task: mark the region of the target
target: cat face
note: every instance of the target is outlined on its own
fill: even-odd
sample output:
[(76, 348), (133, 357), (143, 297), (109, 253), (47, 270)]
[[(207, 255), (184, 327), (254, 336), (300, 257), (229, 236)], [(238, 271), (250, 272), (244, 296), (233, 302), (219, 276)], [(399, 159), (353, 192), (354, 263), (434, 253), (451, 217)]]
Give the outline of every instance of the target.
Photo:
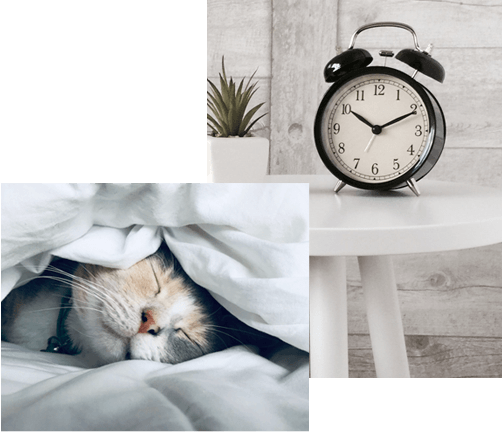
[(72, 291), (73, 307), (66, 324), (67, 330), (75, 346), (81, 350), (84, 356), (91, 357), (96, 364), (104, 364), (126, 359), (145, 359), (175, 364), (224, 348), (227, 344), (218, 333), (217, 321), (221, 316), (221, 307), (206, 290), (194, 283), (184, 272), (172, 254), (164, 249), (125, 270), (112, 269), (93, 265), (79, 265), (72, 280)]

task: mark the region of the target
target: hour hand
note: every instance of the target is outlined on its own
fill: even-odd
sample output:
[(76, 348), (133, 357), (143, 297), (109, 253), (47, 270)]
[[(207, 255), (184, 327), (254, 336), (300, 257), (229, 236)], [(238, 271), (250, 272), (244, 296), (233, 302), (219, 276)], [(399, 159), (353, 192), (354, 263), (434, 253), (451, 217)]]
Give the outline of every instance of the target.
[(374, 125), (373, 125), (367, 120), (363, 117), (357, 113), (353, 111), (351, 111), (352, 114), (362, 122), (369, 126), (369, 127), (373, 128)]

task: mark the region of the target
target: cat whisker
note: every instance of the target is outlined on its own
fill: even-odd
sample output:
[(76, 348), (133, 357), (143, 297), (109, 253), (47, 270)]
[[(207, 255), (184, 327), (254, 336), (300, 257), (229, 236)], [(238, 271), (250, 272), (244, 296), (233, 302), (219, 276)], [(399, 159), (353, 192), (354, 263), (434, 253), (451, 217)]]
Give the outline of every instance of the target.
[(224, 339), (219, 336), (216, 332), (212, 333), (222, 341), (226, 348), (228, 348), (228, 344), (224, 341)]
[(215, 314), (222, 309), (222, 308), (221, 304), (216, 310), (206, 317), (208, 318), (212, 317)]
[[(55, 267), (50, 270), (63, 275), (71, 279), (70, 283), (72, 286), (76, 283), (78, 283), (80, 287), (92, 289), (97, 294), (96, 297), (99, 296), (102, 301), (106, 301), (105, 298), (108, 298), (111, 302), (115, 300), (112, 298), (104, 287), (100, 287), (103, 289), (97, 290), (96, 288), (97, 286), (89, 281), (74, 274), (69, 273), (61, 269)], [(90, 274), (89, 270), (84, 266), (81, 267)]]
[(103, 285), (94, 284), (95, 289), (99, 289), (100, 291), (105, 292), (110, 296), (110, 305), (114, 310), (114, 311), (118, 313), (118, 308), (122, 308), (122, 311), (127, 312), (127, 308), (128, 307), (124, 306), (123, 302), (126, 298), (123, 298), (117, 293), (109, 289), (107, 289), (107, 287)]
[(236, 337), (226, 332), (212, 328), (213, 329), (209, 329), (210, 332), (218, 332), (223, 334), (233, 339), (234, 339), (246, 349), (250, 352), (252, 353), (253, 351), (249, 348), (247, 347), (245, 343)]
[(93, 336), (83, 332), (77, 329), (75, 326), (71, 325), (72, 326), (67, 326), (71, 329), (83, 336), (89, 339), (92, 339), (93, 337)]
[(107, 304), (113, 308), (117, 304), (117, 300), (109, 293), (111, 292), (106, 292), (104, 288), (100, 289), (99, 286), (88, 281), (82, 280), (84, 281), (78, 281), (73, 285), (81, 289), (87, 293), (102, 301), (102, 302)]
[(73, 285), (74, 287), (82, 289), (82, 290), (100, 300), (105, 304), (109, 306), (113, 311), (117, 312), (119, 308), (124, 308), (121, 304), (119, 299), (114, 292), (108, 289), (104, 286), (98, 284), (94, 282), (88, 281), (82, 278), (75, 277), (76, 281)]
[(29, 311), (26, 312), (29, 313), (40, 312), (53, 310), (68, 309), (82, 309), (93, 310), (99, 312), (103, 312), (99, 310), (94, 308), (88, 307), (77, 307), (68, 306), (64, 307), (58, 307), (50, 308), (40, 309)]
[(245, 333), (253, 335), (256, 335), (253, 332), (245, 330), (237, 329), (229, 327), (226, 327), (212, 324), (208, 324), (205, 326), (209, 327), (226, 329), (235, 331), (236, 332)]
[(134, 305), (130, 304), (128, 308), (124, 303), (128, 300), (126, 298), (122, 298), (116, 293), (106, 287), (93, 282), (89, 282), (93, 289), (100, 292), (104, 292), (108, 295), (110, 300), (106, 302), (109, 307), (110, 305), (110, 311), (116, 314), (117, 318), (123, 320), (130, 319), (130, 311)]
[[(108, 297), (110, 301), (108, 304), (112, 309), (112, 310), (118, 314), (123, 318), (124, 314), (120, 314), (119, 307), (127, 316), (128, 308), (121, 303), (121, 297), (104, 285), (98, 285), (95, 281), (91, 282), (85, 279), (76, 276), (74, 277), (80, 279), (87, 284), (93, 289)], [(92, 274), (86, 266), (82, 266), (83, 270), (86, 271), (89, 276), (92, 276)]]
[[(69, 285), (73, 289), (81, 290), (89, 295), (93, 296), (104, 303), (109, 305), (112, 310), (116, 312), (119, 308), (120, 302), (114, 297), (105, 292), (105, 288), (100, 289), (97, 285), (85, 280), (85, 279), (72, 275), (61, 270), (60, 274), (68, 275), (74, 279), (72, 281), (62, 277), (52, 276), (42, 276), (41, 278), (51, 279), (61, 283)], [(103, 314), (105, 313), (104, 311), (99, 309), (80, 306), (77, 302), (73, 302), (75, 308), (93, 310)]]
[(107, 299), (103, 296), (101, 292), (94, 290), (87, 284), (84, 285), (81, 281), (76, 282), (73, 280), (69, 280), (62, 277), (52, 276), (46, 275), (48, 276), (39, 276), (40, 279), (47, 279), (54, 280), (63, 284), (63, 285), (67, 285), (72, 288), (79, 288), (89, 294), (93, 295), (103, 301), (107, 301)]

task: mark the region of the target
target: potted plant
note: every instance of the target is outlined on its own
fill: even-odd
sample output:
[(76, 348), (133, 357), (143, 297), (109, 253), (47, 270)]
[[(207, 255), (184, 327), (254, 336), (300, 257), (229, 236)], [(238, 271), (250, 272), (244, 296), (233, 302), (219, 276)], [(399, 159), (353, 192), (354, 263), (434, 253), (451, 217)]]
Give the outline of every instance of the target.
[(207, 105), (210, 112), (207, 116), (207, 124), (210, 131), (207, 138), (208, 182), (262, 182), (267, 173), (269, 153), (269, 141), (265, 138), (252, 136), (252, 128), (266, 113), (256, 117), (255, 116), (264, 103), (259, 104), (248, 110), (249, 102), (257, 90), (257, 82), (251, 83), (256, 71), (244, 85), (245, 77), (240, 81), (239, 85), (231, 78), (227, 79), (223, 56), (222, 61), (222, 71), (219, 75), (220, 79), (220, 89), (207, 78), (210, 88), (207, 93)]

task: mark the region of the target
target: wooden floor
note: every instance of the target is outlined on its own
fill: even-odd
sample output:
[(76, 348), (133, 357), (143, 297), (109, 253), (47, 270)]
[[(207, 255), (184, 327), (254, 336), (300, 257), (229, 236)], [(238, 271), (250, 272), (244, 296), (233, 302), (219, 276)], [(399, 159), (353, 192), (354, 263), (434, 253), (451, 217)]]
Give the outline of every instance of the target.
[[(438, 254), (411, 255), (394, 258), (395, 271), (411, 374), (412, 377), (502, 377), (502, 245)], [(365, 311), (363, 294), (356, 260), (351, 258), (348, 262), (349, 342), (349, 373), (351, 377), (374, 377), (375, 373)]]
[[(415, 335), (406, 337), (406, 341), (411, 377), (432, 378), (443, 378), (494, 377), (502, 378), (502, 338), (460, 337), (449, 337)], [(349, 376), (356, 378), (367, 378), (376, 377), (369, 335), (349, 335)]]

